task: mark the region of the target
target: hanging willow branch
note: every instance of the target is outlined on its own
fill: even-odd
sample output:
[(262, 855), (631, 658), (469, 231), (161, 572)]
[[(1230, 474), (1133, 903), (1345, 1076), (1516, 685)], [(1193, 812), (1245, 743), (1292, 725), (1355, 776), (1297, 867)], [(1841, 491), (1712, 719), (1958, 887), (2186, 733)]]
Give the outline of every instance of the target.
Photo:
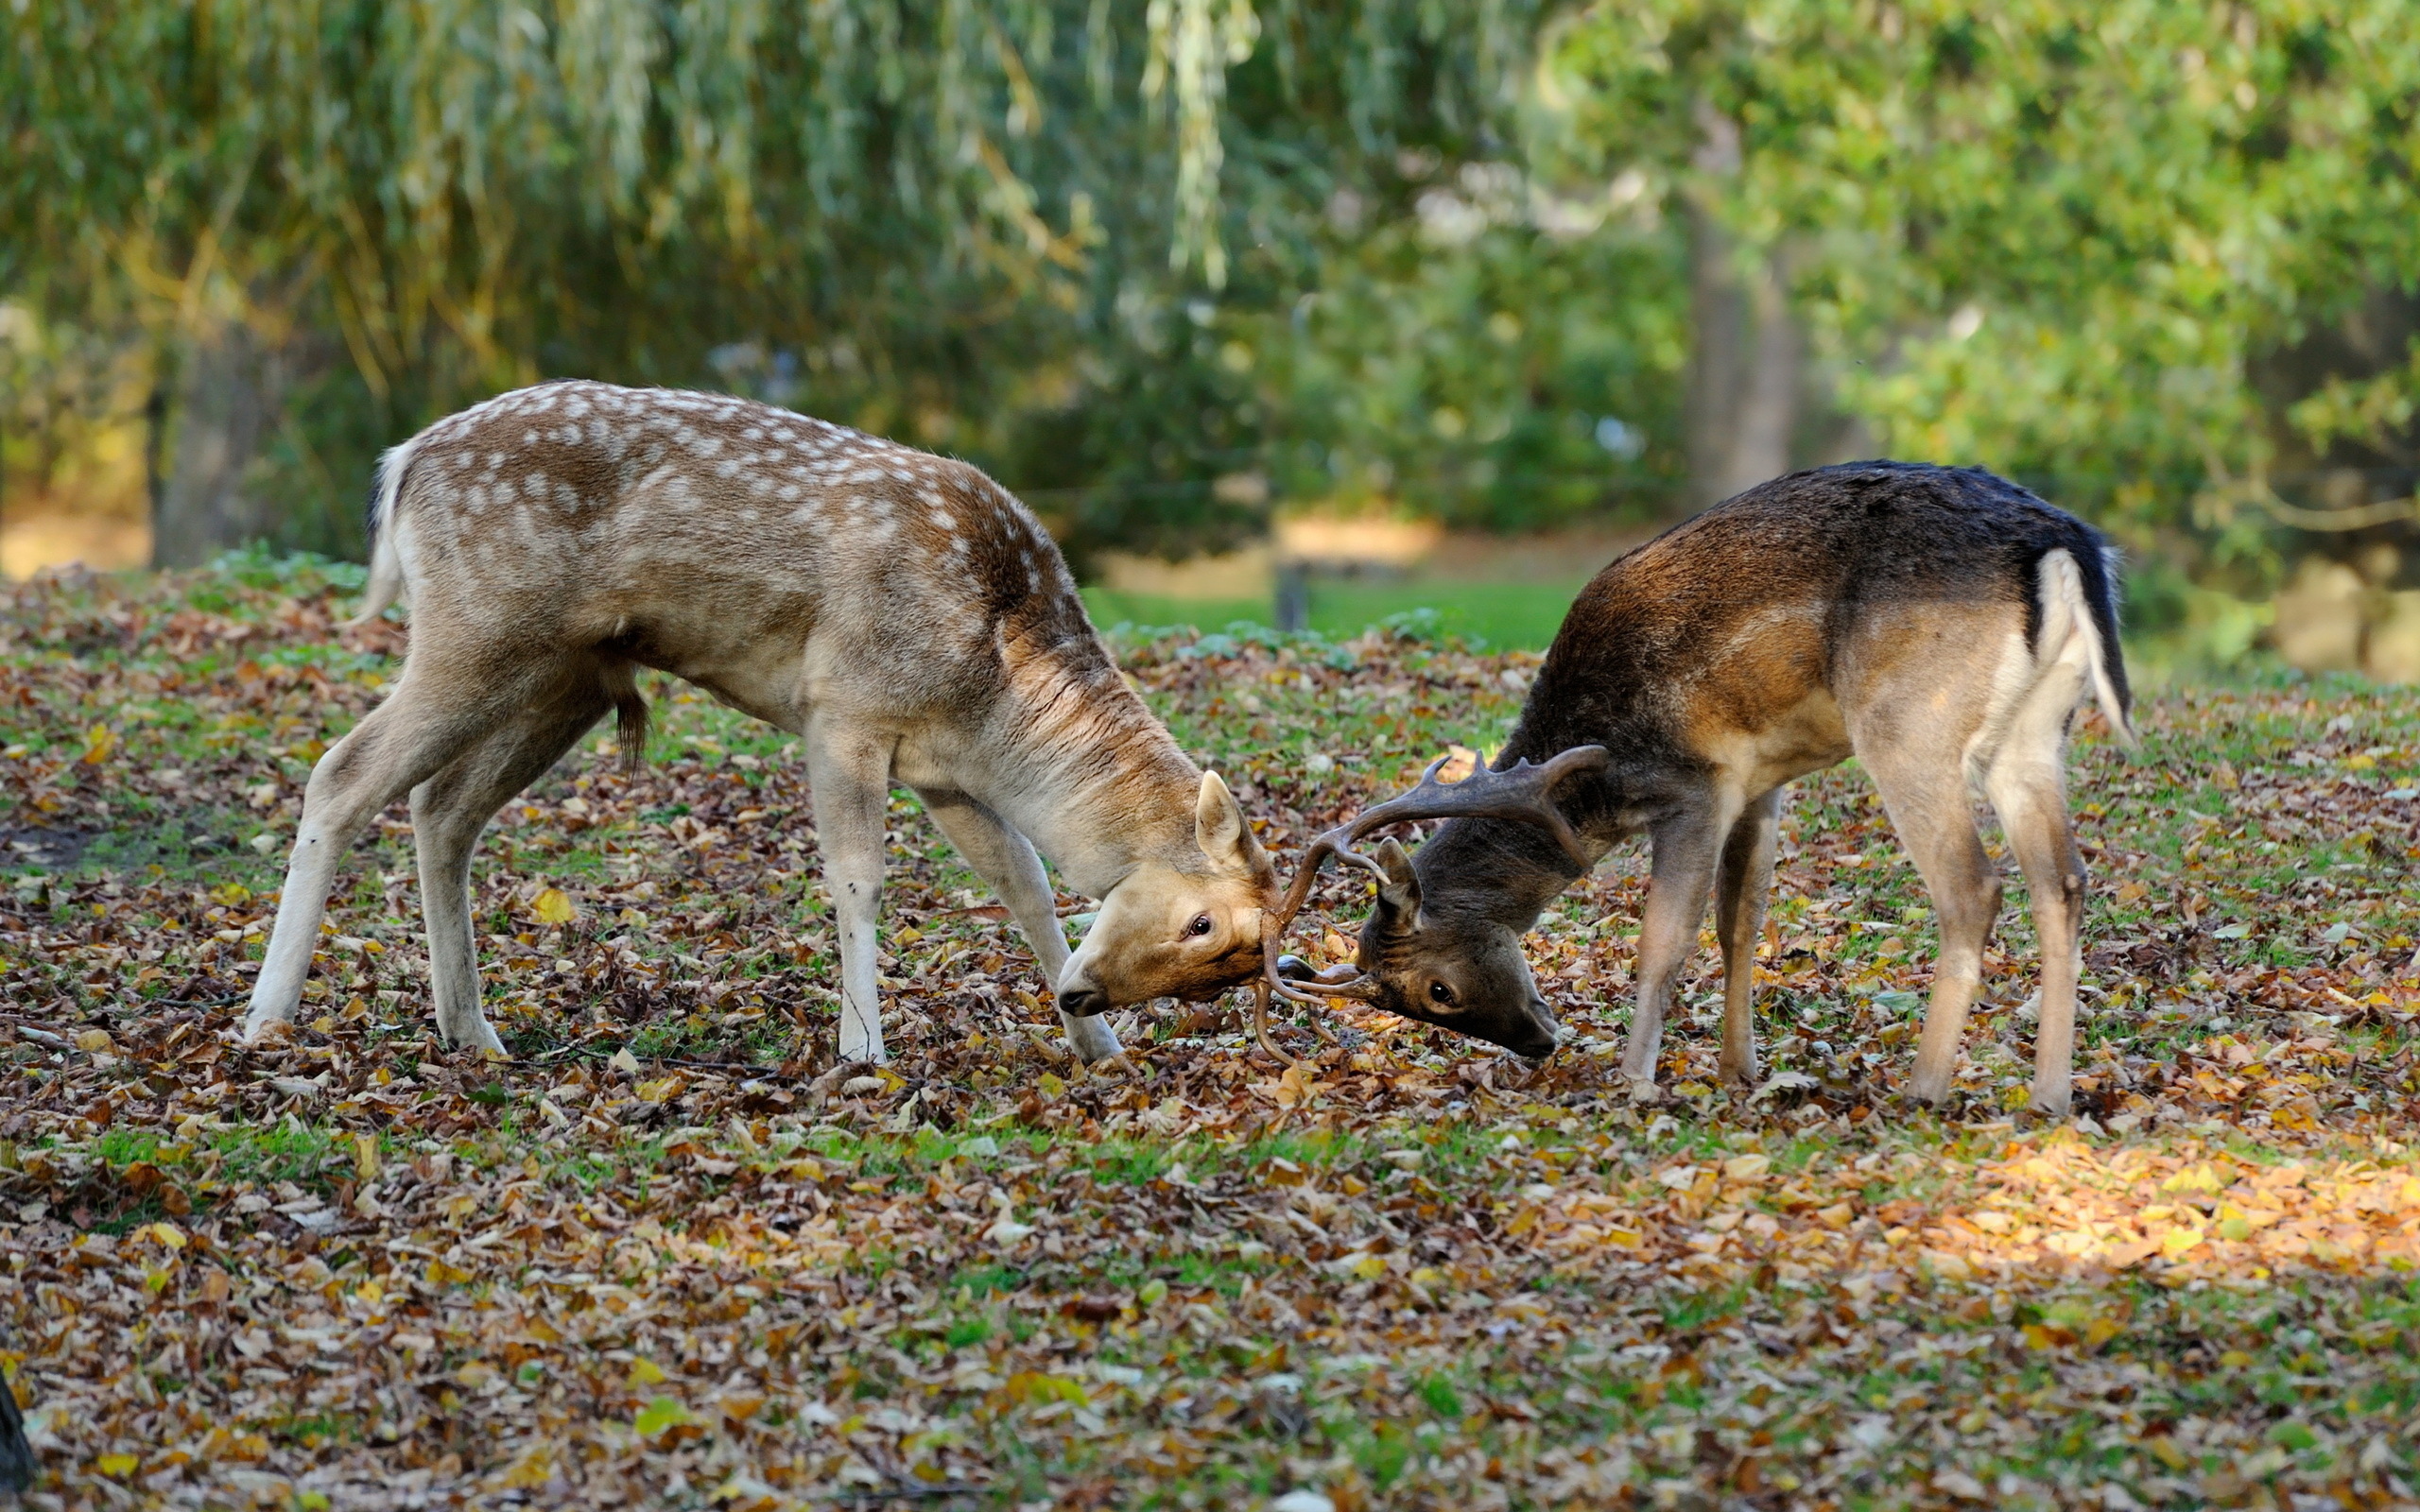
[(2265, 488), (2256, 501), (2273, 520), (2304, 531), (2336, 533), (2356, 531), (2394, 523), (2420, 520), (2420, 497), (2411, 496), (2343, 508), (2313, 509), (2293, 506)]

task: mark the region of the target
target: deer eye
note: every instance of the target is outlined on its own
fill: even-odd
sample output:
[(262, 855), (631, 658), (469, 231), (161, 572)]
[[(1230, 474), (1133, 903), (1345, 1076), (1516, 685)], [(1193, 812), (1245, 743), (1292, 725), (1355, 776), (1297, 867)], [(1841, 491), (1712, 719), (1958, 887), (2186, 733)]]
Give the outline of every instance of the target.
[(1428, 995), (1432, 1001), (1441, 1005), (1451, 1005), (1455, 1001), (1455, 994), (1452, 988), (1442, 981), (1432, 981), (1428, 988)]
[(1187, 927), (1186, 933), (1187, 936), (1200, 936), (1211, 934), (1213, 927), (1213, 920), (1209, 914), (1203, 913), (1196, 916)]

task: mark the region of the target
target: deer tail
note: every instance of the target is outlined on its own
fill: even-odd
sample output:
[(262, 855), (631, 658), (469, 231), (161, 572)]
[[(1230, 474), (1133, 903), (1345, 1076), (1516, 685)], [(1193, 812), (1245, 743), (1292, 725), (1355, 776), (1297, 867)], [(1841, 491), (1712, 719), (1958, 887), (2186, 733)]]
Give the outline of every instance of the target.
[(613, 700), (616, 717), (616, 743), (620, 767), (625, 776), (636, 774), (644, 766), (650, 719), (648, 707), (636, 683), (634, 663), (627, 662), (610, 662), (604, 675), (606, 692)]
[(368, 530), (372, 546), (369, 579), (362, 606), (347, 626), (359, 627), (376, 619), (399, 598), (405, 581), (396, 539), (395, 515), (408, 466), (421, 438), (416, 437), (384, 453), (375, 471), (368, 504)]
[(2118, 744), (2130, 752), (2139, 748), (2138, 737), (2131, 723), (2131, 693), (2118, 632), (2116, 550), (2095, 542), (2077, 552), (2055, 550), (2042, 558), (2038, 591), (2048, 618), (2055, 603), (2082, 641), (2095, 699)]

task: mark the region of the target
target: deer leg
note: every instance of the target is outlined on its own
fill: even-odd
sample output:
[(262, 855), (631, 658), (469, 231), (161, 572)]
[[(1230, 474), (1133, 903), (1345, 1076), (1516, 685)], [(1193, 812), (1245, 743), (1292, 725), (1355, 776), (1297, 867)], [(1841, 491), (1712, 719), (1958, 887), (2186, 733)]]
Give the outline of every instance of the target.
[(483, 1014), (470, 894), (471, 863), (480, 833), (497, 810), (554, 765), (596, 722), (611, 704), (599, 695), (529, 713), (502, 729), (412, 791), (411, 799), (425, 930), (430, 953), (432, 995), (439, 1030), (447, 1042), (502, 1053), (503, 1046)]
[(1860, 752), (1876, 782), (1893, 825), (1914, 862), (1935, 904), (1940, 950), (1913, 1075), (1913, 1093), (1924, 1102), (1938, 1103), (1947, 1095), (1961, 1052), (1965, 1022), (1979, 982), (1982, 954), (2001, 902), (2001, 883), (1976, 832), (1973, 805), (1959, 757), (1915, 744)]
[[(961, 793), (919, 791), (929, 814), (968, 864), (1002, 899), (1034, 953), (1048, 984), (1054, 990), (1070, 954), (1056, 910), (1055, 898), (1040, 860), (1029, 842), (987, 807)], [(1070, 1046), (1087, 1062), (1118, 1055), (1122, 1048), (1104, 1017), (1078, 1018), (1061, 1010), (1060, 1019)]]
[(1755, 947), (1765, 919), (1772, 885), (1782, 789), (1776, 788), (1749, 804), (1734, 824), (1722, 850), (1716, 886), (1716, 925), (1724, 959), (1725, 993), (1720, 1068), (1724, 1079), (1735, 1084), (1752, 1083), (1757, 1074), (1753, 1013)]
[(843, 983), (837, 1051), (841, 1061), (885, 1060), (877, 988), (877, 921), (887, 847), (887, 810), (892, 743), (872, 731), (834, 728), (829, 720), (818, 719), (810, 725), (806, 741), (818, 844), (834, 911)]
[(330, 887), (343, 853), (383, 809), (442, 766), (501, 717), (508, 705), (491, 693), (474, 700), (424, 679), (413, 679), (408, 669), (397, 692), (320, 758), (306, 785), (303, 808), (270, 936), (245, 1022), (244, 1034), (251, 1039), (271, 1022), (290, 1021), (308, 973)]
[(2059, 748), (2052, 745), (2046, 760), (2040, 752), (2006, 747), (1986, 773), (1986, 790), (2027, 880), (2040, 954), (2040, 1010), (2031, 1106), (2045, 1116), (2064, 1117), (2069, 1112), (2077, 986), (2081, 975), (2081, 936), (2086, 887), (2085, 871), (2074, 839), (2061, 780)]
[(1642, 911), (1635, 1008), (1620, 1071), (1637, 1088), (1653, 1085), (1664, 1019), (1668, 1009), (1677, 977), (1696, 944), (1717, 863), (1718, 836), (1724, 833), (1711, 814), (1692, 812), (1663, 823), (1651, 832), (1651, 883)]

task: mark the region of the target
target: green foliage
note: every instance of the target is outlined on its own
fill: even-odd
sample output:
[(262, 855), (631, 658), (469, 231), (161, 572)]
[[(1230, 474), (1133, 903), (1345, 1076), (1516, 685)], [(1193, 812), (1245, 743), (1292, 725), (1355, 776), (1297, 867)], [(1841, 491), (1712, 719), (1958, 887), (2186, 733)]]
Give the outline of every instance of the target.
[[(1785, 276), (1830, 403), (1872, 452), (1994, 466), (2177, 558), (2193, 583), (2265, 583), (2297, 469), (2412, 466), (2420, 361), (2397, 315), (2360, 355), (2322, 349), (2381, 301), (2410, 302), (2419, 260), (2420, 49), (2411, 12), (2391, 0), (1974, 4), (1974, 0), (1647, 0), (1547, 17), (1535, 0), (1457, 7), (1288, 1), (692, 0), (101, 6), (60, 0), (0, 20), (0, 299), (42, 318), (0, 330), (15, 458), (49, 468), (24, 436), (65, 445), (214, 331), (241, 320), (285, 353), (284, 417), (254, 471), (292, 545), (357, 548), (354, 504), (375, 449), (470, 398), (551, 373), (739, 389), (980, 462), (1032, 498), (1081, 564), (1110, 545), (1177, 556), (1250, 538), (1278, 507), (1329, 502), (1507, 528), (1668, 507), (1683, 477), (1681, 395), (1694, 335), (1685, 223), (1701, 211)], [(2221, 642), (2258, 628), (2171, 587), (2146, 608)]]
[[(2392, 356), (2385, 372), (2286, 404), (2260, 385), (2262, 357), (2347, 318), (2378, 289), (2409, 289), (2420, 249), (2411, 179), (2420, 149), (2411, 102), (2420, 74), (2412, 11), (2389, 0), (2200, 6), (2162, 0), (2003, 5), (1654, 0), (1592, 10), (1551, 47), (1542, 132), (1571, 163), (1643, 172), (1670, 192), (1703, 197), (1745, 245), (1784, 257), (1801, 310), (1830, 357), (1840, 403), (1867, 424), (1879, 453), (1985, 465), (2029, 479), (2141, 541), (2195, 531), (2215, 566), (2258, 558), (2268, 471), (2282, 447), (2356, 440), (2392, 452), (2410, 422), (2418, 350)], [(1737, 129), (1737, 169), (1710, 163), (1706, 146), (1727, 121)]]

